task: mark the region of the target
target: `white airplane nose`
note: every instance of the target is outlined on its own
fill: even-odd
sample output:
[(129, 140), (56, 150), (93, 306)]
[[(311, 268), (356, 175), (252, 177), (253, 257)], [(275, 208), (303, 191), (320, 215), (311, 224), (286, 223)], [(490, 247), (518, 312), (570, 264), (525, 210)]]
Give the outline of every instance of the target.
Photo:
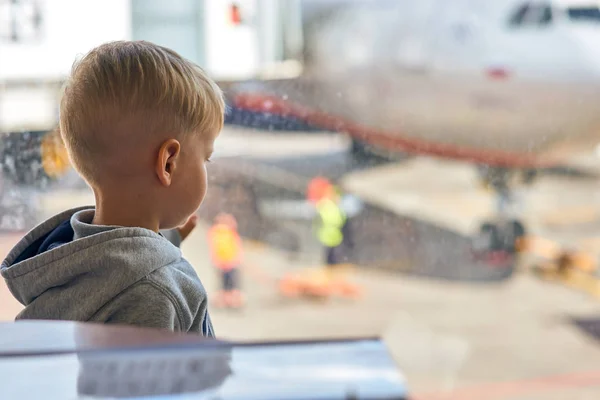
[(576, 42), (576, 46), (580, 50), (582, 66), (582, 70), (588, 72), (590, 76), (590, 78), (600, 80), (600, 27), (594, 27), (596, 26), (583, 29), (578, 29), (574, 34), (574, 38)]
[(597, 40), (594, 51), (589, 53), (588, 56), (589, 63), (588, 68), (589, 68), (591, 77), (596, 81), (600, 81), (600, 36), (595, 40)]

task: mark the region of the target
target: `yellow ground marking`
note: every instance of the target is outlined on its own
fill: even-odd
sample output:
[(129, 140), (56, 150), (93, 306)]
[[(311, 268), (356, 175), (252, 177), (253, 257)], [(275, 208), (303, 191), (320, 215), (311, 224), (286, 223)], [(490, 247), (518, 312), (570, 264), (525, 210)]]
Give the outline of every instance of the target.
[(550, 261), (555, 262), (565, 256), (569, 256), (569, 265), (583, 272), (590, 273), (594, 272), (597, 268), (597, 260), (591, 252), (580, 250), (569, 251), (564, 249), (561, 245), (554, 241), (540, 237), (529, 236), (519, 240), (517, 244), (519, 251), (536, 255)]
[(527, 237), (522, 239), (518, 242), (519, 250), (525, 252), (536, 255), (546, 260), (534, 269), (536, 273), (546, 280), (560, 283), (566, 286), (585, 293), (600, 299), (600, 278), (594, 275), (598, 267), (596, 258), (592, 253), (584, 251), (567, 251), (557, 243), (551, 240), (539, 237)]
[(538, 268), (537, 271), (542, 278), (551, 281), (557, 282), (574, 289), (588, 294), (596, 298), (600, 299), (600, 280), (594, 276), (581, 271), (572, 269), (560, 272), (556, 268), (548, 267), (544, 268)]

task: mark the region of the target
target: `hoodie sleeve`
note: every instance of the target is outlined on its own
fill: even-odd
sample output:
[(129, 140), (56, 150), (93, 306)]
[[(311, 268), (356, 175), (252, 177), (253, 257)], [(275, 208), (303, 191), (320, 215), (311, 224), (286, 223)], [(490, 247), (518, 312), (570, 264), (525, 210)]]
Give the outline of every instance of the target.
[(165, 291), (149, 280), (145, 280), (137, 283), (122, 293), (105, 306), (98, 318), (101, 322), (115, 324), (121, 324), (132, 325), (142, 327), (168, 329), (174, 331), (186, 331), (186, 328), (182, 326), (180, 314), (174, 301)]

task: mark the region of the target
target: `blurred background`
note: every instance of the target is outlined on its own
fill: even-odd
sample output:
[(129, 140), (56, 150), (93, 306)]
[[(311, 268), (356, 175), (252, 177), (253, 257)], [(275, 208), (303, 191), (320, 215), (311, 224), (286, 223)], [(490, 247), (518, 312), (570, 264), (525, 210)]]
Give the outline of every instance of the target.
[[(209, 193), (199, 212), (201, 223), (182, 246), (213, 298), (221, 299), (222, 273), (212, 262), (208, 231), (220, 213), (233, 215), (242, 240), (243, 258), (239, 288), (244, 300), (243, 308), (211, 307), (212, 319), (219, 337), (237, 340), (303, 339), (368, 336), (382, 336), (418, 399), (597, 399), (600, 393), (600, 147), (600, 2), (595, 0), (237, 0), (0, 0), (0, 254), (2, 258), (31, 227), (66, 208), (94, 203), (90, 190), (71, 168), (56, 129), (61, 86), (75, 60), (96, 45), (112, 40), (148, 40), (171, 48), (203, 67), (223, 87), (228, 105), (225, 128), (216, 143), (215, 162), (209, 165)], [(1, 282), (0, 287), (0, 319), (12, 320), (21, 308)]]

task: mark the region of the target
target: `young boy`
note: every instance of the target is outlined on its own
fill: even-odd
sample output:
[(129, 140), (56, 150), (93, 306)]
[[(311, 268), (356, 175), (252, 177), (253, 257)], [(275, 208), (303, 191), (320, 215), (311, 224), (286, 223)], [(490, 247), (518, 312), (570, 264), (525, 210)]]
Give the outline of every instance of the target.
[(90, 52), (74, 66), (60, 105), (60, 132), (73, 165), (94, 191), (96, 207), (82, 207), (66, 211), (37, 226), (16, 245), (1, 265), (1, 272), (13, 294), (25, 307), (16, 319), (54, 319), (135, 325), (214, 335), (207, 309), (206, 291), (191, 265), (183, 258), (177, 245), (183, 239), (175, 232), (173, 245), (159, 231), (184, 226), (200, 205), (206, 193), (207, 181), (205, 164), (210, 158), (215, 140), (223, 126), (224, 103), (221, 91), (201, 69), (169, 49), (142, 41), (122, 41), (101, 45)]

